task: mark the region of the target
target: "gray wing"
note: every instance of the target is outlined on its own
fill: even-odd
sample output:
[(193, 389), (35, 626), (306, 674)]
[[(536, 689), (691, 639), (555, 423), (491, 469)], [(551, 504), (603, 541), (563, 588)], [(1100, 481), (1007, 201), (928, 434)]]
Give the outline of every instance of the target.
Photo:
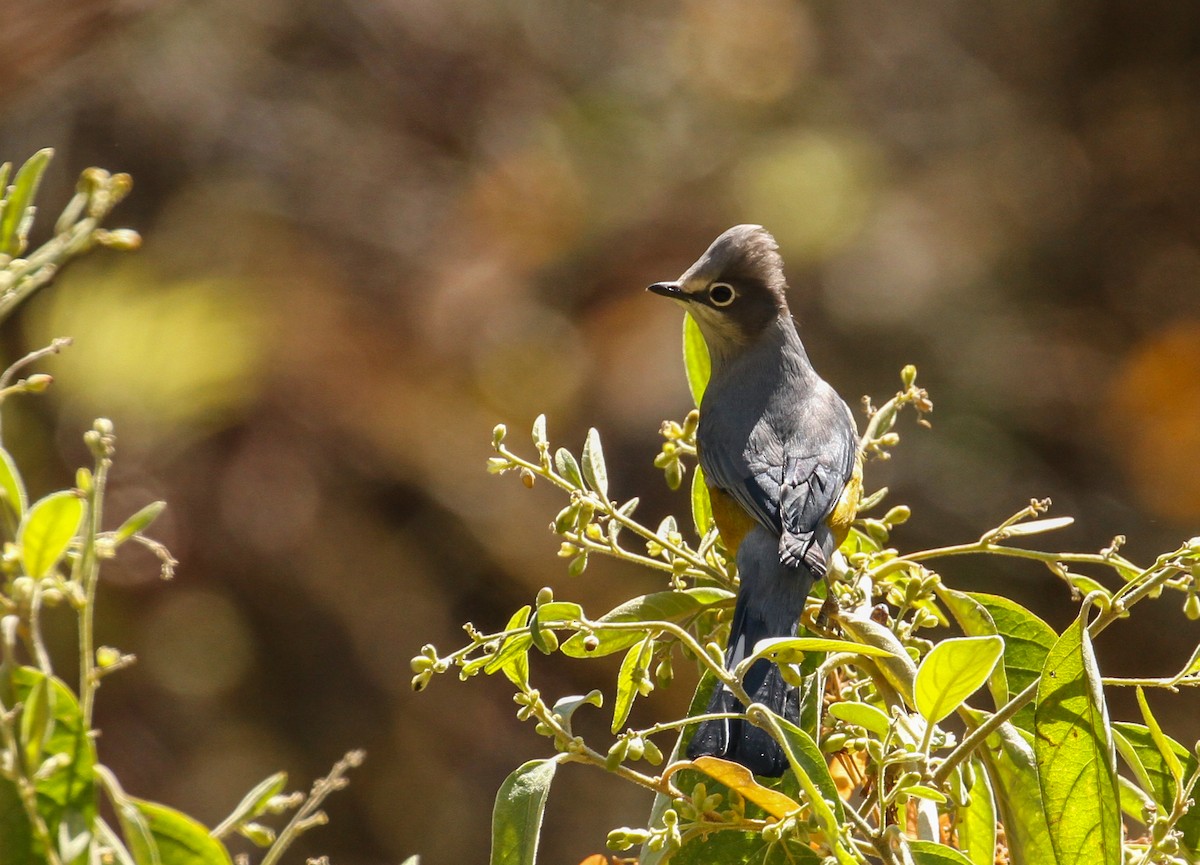
[(705, 440), (698, 456), (709, 483), (730, 494), (758, 523), (780, 537), (780, 561), (789, 567), (808, 564), (818, 578), (824, 574), (828, 556), (832, 554), (832, 537), (823, 522), (834, 507), (853, 471), (858, 439), (848, 408), (832, 389), (822, 388), (793, 410), (798, 421), (791, 435), (782, 441), (775, 429), (779, 424), (757, 424), (746, 439), (736, 435), (711, 435)]
[(843, 434), (830, 437), (816, 454), (799, 457), (789, 456), (785, 463), (780, 491), (780, 506), (782, 529), (780, 537), (780, 561), (787, 566), (796, 568), (802, 561), (811, 568), (819, 580), (824, 574), (833, 551), (833, 535), (824, 522), (833, 510), (853, 472), (856, 457), (857, 437), (851, 426), (839, 426), (836, 432)]

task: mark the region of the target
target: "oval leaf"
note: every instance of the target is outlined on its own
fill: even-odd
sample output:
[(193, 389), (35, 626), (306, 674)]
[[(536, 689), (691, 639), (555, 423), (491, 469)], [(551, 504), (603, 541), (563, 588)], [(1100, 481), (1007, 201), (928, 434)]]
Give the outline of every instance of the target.
[(964, 767), (964, 775), (970, 780), (969, 799), (965, 807), (959, 810), (957, 824), (957, 844), (973, 865), (993, 865), (996, 858), (997, 816), (995, 802), (989, 778), (979, 758), (972, 758)]
[(19, 472), (11, 456), (6, 449), (0, 447), (0, 494), (16, 518), (17, 523), (23, 518), (28, 506), (27, 494)]
[(226, 819), (221, 824), (231, 826), (256, 818), (265, 812), (272, 798), (282, 793), (286, 785), (288, 776), (286, 772), (277, 772), (260, 782), (247, 793)]
[[(944, 603), (956, 620), (966, 636), (993, 636), (999, 633), (995, 620), (984, 606), (968, 594), (947, 588), (943, 583), (934, 587), (938, 597)], [(1010, 694), (1005, 664), (1001, 663), (996, 665), (988, 681), (989, 689), (996, 706), (1001, 706), (1008, 701)]]
[[(1012, 862), (1018, 865), (1059, 865), (1050, 841), (1050, 830), (1043, 810), (1031, 734), (1009, 723), (1003, 723), (986, 741), (987, 747), (979, 751), (992, 784)], [(975, 724), (981, 723), (988, 715), (974, 710), (971, 715)]]
[(1003, 653), (1003, 640), (998, 636), (953, 638), (943, 640), (928, 653), (918, 668), (914, 691), (916, 708), (926, 720), (935, 724), (941, 721), (985, 683)]
[(592, 651), (587, 650), (584, 634), (575, 634), (562, 644), (561, 652), (570, 657), (600, 657), (626, 649), (645, 637), (645, 631), (603, 628), (604, 623), (620, 623), (666, 621), (678, 621), (716, 604), (727, 602), (734, 597), (733, 593), (716, 587), (699, 587), (678, 591), (664, 591), (638, 597), (618, 606), (599, 619), (594, 633), (600, 644)]
[(931, 841), (910, 841), (909, 845), (914, 865), (972, 865), (971, 861), (959, 850)]
[(703, 539), (713, 527), (714, 523), (710, 494), (701, 467), (697, 464), (694, 470), (691, 489), (691, 505), (694, 524), (698, 536)]
[(1148, 730), (1163, 762), (1170, 774), (1175, 785), (1182, 783), (1184, 774), (1183, 764), (1172, 747), (1172, 743), (1164, 733), (1150, 709), (1143, 688), (1139, 686), (1136, 691), (1139, 707)]
[(599, 433), (595, 428), (590, 428), (587, 435), (581, 456), (583, 475), (590, 486), (604, 499), (608, 500), (608, 478)]
[(549, 789), (557, 767), (556, 759), (528, 761), (508, 776), (498, 791), (493, 811), (490, 865), (531, 865), (535, 862), (542, 821)]
[(837, 852), (845, 849), (840, 837), (840, 827), (845, 819), (842, 803), (824, 757), (811, 737), (797, 726), (782, 718), (776, 718), (782, 734), (785, 754), (807, 798), (813, 813), (832, 848)]
[(1003, 529), (1001, 537), (1007, 538), (1044, 533), (1069, 526), (1074, 522), (1074, 517), (1064, 516), (1016, 523)]
[(47, 576), (63, 556), (78, 530), (84, 511), (83, 502), (70, 491), (62, 491), (47, 496), (33, 505), (19, 529), (17, 539), (25, 572), (28, 576), (38, 579)]
[(885, 680), (891, 685), (908, 704), (912, 704), (914, 683), (917, 667), (896, 636), (890, 629), (873, 621), (867, 616), (856, 613), (839, 617), (839, 621), (846, 633), (853, 637), (856, 642), (888, 650), (891, 654), (873, 660)]
[(621, 664), (617, 681), (617, 692), (614, 702), (614, 715), (610, 731), (615, 735), (621, 728), (627, 719), (634, 700), (644, 687), (643, 683), (648, 681), (648, 670), (656, 644), (652, 637), (646, 636), (640, 643), (630, 648)]
[(127, 808), (118, 809), (131, 853), (139, 865), (232, 865), (232, 860), (225, 846), (211, 835), (203, 825), (187, 815), (157, 803), (130, 798), (126, 801), (137, 811), (138, 820), (133, 819)]
[(696, 406), (699, 407), (711, 374), (711, 361), (707, 346), (698, 326), (690, 314), (685, 313), (683, 329), (683, 352), (686, 377)]
[(556, 451), (554, 457), (556, 472), (575, 488), (582, 489), (584, 484), (578, 463), (572, 454), (565, 448), (560, 447)]
[(872, 705), (860, 702), (847, 701), (835, 703), (829, 706), (828, 713), (832, 716), (847, 723), (861, 727), (874, 734), (881, 739), (887, 735), (891, 725), (888, 715), (883, 711)]
[(803, 653), (812, 652), (833, 652), (852, 653), (870, 657), (895, 657), (895, 650), (892, 648), (830, 638), (806, 637), (764, 638), (755, 645), (753, 654), (739, 663), (738, 670), (748, 669), (756, 661), (765, 657), (771, 657), (780, 662), (796, 662)]
[(1082, 613), (1052, 647), (1044, 666), (1036, 701), (1034, 746), (1040, 787), (1053, 848), (1060, 865), (1118, 865), (1122, 860), (1121, 825), (1113, 746), (1099, 674)]
[(136, 534), (143, 531), (150, 526), (165, 509), (167, 505), (165, 501), (155, 501), (145, 506), (126, 520), (115, 533), (114, 540), (118, 545)]
[[(1159, 745), (1147, 726), (1124, 722), (1114, 722), (1113, 735), (1122, 758), (1129, 766), (1138, 785), (1157, 805), (1160, 813), (1169, 813), (1177, 796), (1177, 788), (1170, 770), (1162, 757)], [(1182, 842), (1193, 857), (1200, 858), (1200, 809), (1193, 807), (1186, 812), (1176, 825), (1182, 834)], [(1196, 769), (1196, 757), (1180, 744), (1164, 734), (1165, 743), (1183, 763), (1183, 775), (1188, 778)]]
[(24, 250), (33, 202), (43, 174), (53, 154), (53, 148), (41, 149), (28, 159), (17, 172), (13, 184), (7, 191), (5, 204), (0, 220), (0, 253), (16, 257)]
[(781, 819), (800, 810), (801, 805), (782, 793), (759, 784), (748, 769), (739, 764), (711, 756), (701, 756), (693, 761), (693, 766), (718, 781), (741, 794), (745, 799), (756, 804), (774, 817)]
[[(1010, 599), (1001, 596), (983, 593), (968, 593), (969, 598), (983, 607), (996, 626), (996, 631), (1004, 640), (1003, 666), (1009, 694), (1020, 693), (1039, 677), (1047, 654), (1057, 639), (1057, 634), (1048, 624), (1036, 615)], [(1023, 730), (1031, 731), (1033, 727), (1033, 704), (1031, 703), (1019, 710), (1011, 721)], [(965, 623), (959, 620), (965, 632), (975, 636)]]

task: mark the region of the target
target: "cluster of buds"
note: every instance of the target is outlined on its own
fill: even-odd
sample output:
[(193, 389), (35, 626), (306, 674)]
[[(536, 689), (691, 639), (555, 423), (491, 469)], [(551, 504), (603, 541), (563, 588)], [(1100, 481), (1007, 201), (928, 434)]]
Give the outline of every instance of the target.
[(699, 421), (699, 410), (692, 410), (686, 417), (682, 424), (674, 421), (665, 421), (659, 431), (665, 440), (660, 453), (654, 460), (654, 465), (664, 471), (666, 482), (671, 489), (679, 489), (687, 468), (681, 461), (681, 456), (695, 456), (695, 436)]

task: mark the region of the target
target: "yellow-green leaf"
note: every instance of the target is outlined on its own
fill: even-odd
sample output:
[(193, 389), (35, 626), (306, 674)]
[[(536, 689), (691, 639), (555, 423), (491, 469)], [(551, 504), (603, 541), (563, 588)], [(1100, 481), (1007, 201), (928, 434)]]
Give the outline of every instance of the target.
[(0, 495), (9, 507), (18, 523), (23, 518), (28, 506), (26, 491), (19, 472), (11, 456), (6, 449), (0, 447)]
[(700, 538), (704, 538), (714, 525), (711, 498), (701, 467), (696, 465), (693, 476), (691, 490), (691, 502), (693, 519), (697, 534)]
[(924, 658), (917, 672), (914, 690), (916, 708), (927, 721), (934, 724), (940, 722), (986, 682), (1003, 652), (1003, 640), (997, 636), (948, 638), (936, 645)]
[(690, 314), (685, 313), (683, 329), (683, 351), (686, 376), (696, 407), (700, 405), (711, 374), (711, 362), (707, 346), (697, 324)]
[(27, 575), (36, 579), (44, 577), (51, 572), (66, 552), (71, 541), (77, 533), (84, 511), (84, 504), (73, 492), (63, 491), (48, 495), (33, 505), (22, 522), (18, 531), (17, 542), (20, 548), (22, 564)]
[(1085, 621), (1086, 609), (1055, 643), (1046, 659), (1035, 705), (1034, 751), (1036, 756), (1038, 780), (1054, 852), (1060, 865), (1119, 865), (1122, 860), (1121, 825), (1114, 750), (1100, 678)]

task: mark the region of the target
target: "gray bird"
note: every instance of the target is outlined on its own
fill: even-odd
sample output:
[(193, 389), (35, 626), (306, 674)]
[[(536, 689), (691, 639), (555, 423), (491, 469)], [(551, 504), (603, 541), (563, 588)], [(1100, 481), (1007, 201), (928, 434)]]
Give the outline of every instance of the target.
[[(697, 452), (711, 495), (714, 519), (726, 549), (735, 554), (740, 583), (725, 660), (729, 670), (750, 654), (762, 639), (794, 636), (811, 586), (825, 575), (830, 557), (846, 536), (862, 491), (857, 427), (846, 403), (813, 369), (787, 306), (782, 262), (775, 240), (762, 226), (740, 225), (725, 231), (677, 281), (652, 284), (647, 290), (677, 301), (694, 317), (709, 349), (713, 372), (701, 402)], [(713, 720), (700, 723), (688, 747), (688, 756), (714, 755), (739, 762), (756, 774), (777, 777), (789, 766), (781, 748), (765, 731), (745, 721)], [(795, 723), (799, 719), (799, 695), (771, 661), (759, 660), (743, 679), (748, 696)], [(708, 712), (738, 712), (744, 708), (723, 685), (713, 695)]]

